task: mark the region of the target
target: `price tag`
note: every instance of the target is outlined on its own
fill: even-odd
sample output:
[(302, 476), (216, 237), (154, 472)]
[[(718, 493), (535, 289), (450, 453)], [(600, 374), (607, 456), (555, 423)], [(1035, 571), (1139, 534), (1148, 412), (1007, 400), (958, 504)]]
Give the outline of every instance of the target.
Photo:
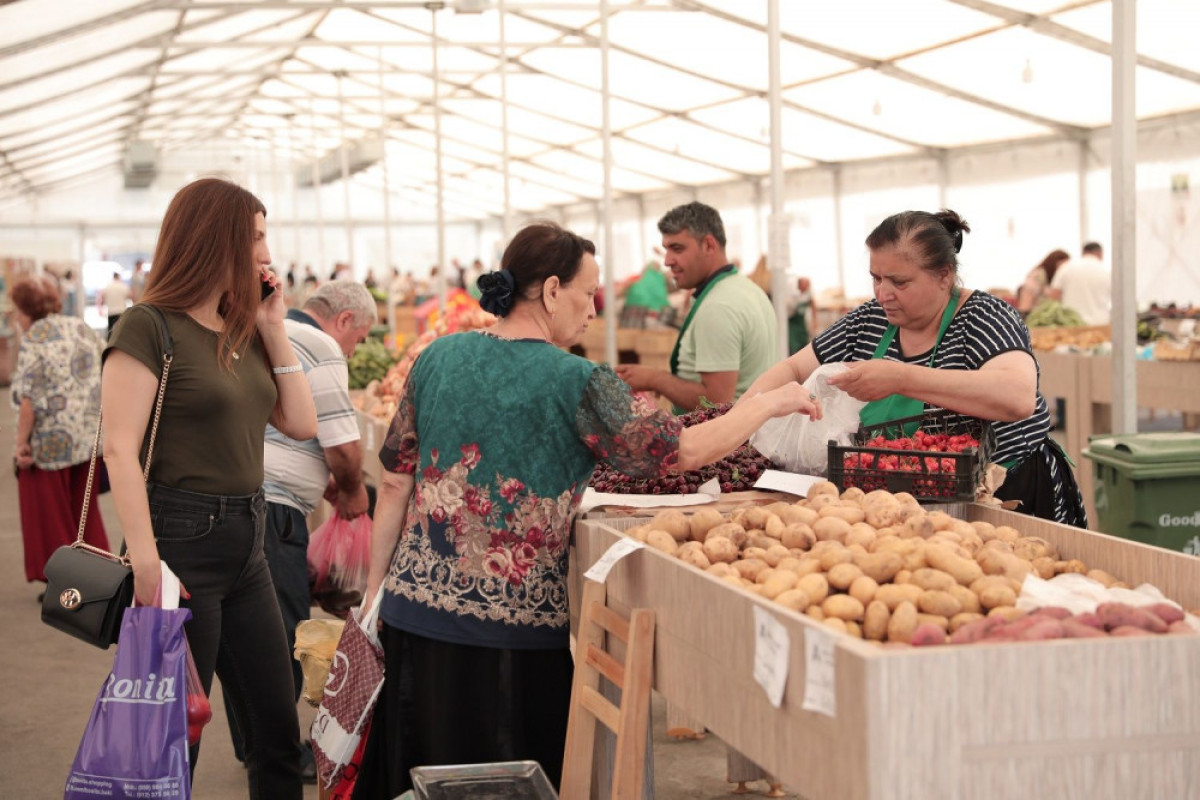
[(805, 628), (805, 639), (806, 676), (803, 709), (827, 715), (832, 717), (836, 715), (835, 649), (836, 645), (835, 634), (816, 628)]
[(771, 704), (776, 707), (781, 706), (787, 679), (790, 656), (790, 638), (786, 629), (767, 611), (756, 605), (753, 609), (756, 637), (753, 677), (764, 689)]
[(628, 554), (644, 547), (643, 543), (627, 537), (623, 537), (609, 548), (585, 573), (585, 578), (600, 583), (604, 583), (612, 567), (620, 560)]

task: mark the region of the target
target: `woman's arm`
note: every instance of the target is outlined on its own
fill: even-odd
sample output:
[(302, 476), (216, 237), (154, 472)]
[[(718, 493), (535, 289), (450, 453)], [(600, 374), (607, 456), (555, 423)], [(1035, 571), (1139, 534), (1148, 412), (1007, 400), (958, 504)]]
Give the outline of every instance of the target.
[(152, 528), (144, 479), (139, 457), (144, 435), (151, 416), (158, 388), (158, 379), (144, 364), (123, 351), (113, 349), (104, 364), (102, 378), (103, 452), (109, 475), (112, 493), (135, 578), (135, 596), (143, 605), (153, 605), (160, 576), (159, 558)]
[(879, 359), (848, 363), (848, 371), (829, 379), (829, 384), (841, 388), (856, 399), (867, 402), (882, 399), (892, 394), (900, 394), (969, 416), (992, 421), (1017, 421), (1033, 415), (1036, 404), (1037, 382), (1036, 365), (1032, 356), (1025, 351), (1011, 351), (995, 356), (977, 370), (956, 370), (932, 368)]
[(739, 400), (739, 404), (756, 395), (776, 389), (790, 382), (803, 383), (819, 365), (812, 344), (810, 343), (801, 350), (770, 368), (755, 380)]
[(387, 575), (401, 534), (405, 526), (408, 506), (414, 490), (415, 482), (413, 475), (384, 471), (379, 489), (372, 530), (370, 563), (364, 597), (370, 600), (374, 598)]
[[(278, 391), (277, 402), (270, 416), (270, 423), (283, 434), (299, 442), (314, 438), (317, 434), (317, 421), (315, 407), (307, 378), (302, 370), (272, 375)], [(258, 311), (257, 326), (272, 368), (298, 365), (298, 361), (283, 323), (286, 307), (282, 291), (276, 291), (266, 300), (262, 302)]]
[(27, 468), (34, 465), (31, 446), (31, 437), (35, 419), (35, 412), (32, 402), (29, 397), (22, 397), (18, 408), (18, 421), (15, 448), (15, 457), (18, 468)]
[(808, 414), (814, 419), (821, 419), (822, 413), (819, 404), (811, 394), (794, 380), (768, 392), (745, 398), (722, 416), (696, 426), (684, 429), (680, 434), (677, 468), (680, 472), (693, 470), (723, 457), (741, 445), (769, 419), (797, 412)]

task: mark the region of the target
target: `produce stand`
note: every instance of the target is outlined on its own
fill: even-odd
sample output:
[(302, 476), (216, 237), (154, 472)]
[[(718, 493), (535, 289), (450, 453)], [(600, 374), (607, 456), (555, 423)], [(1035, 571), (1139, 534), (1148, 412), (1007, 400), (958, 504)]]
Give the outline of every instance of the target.
[[(636, 329), (622, 328), (617, 331), (617, 352), (631, 352), (636, 354), (638, 363), (658, 369), (670, 370), (670, 356), (679, 332), (672, 328), (648, 329)], [(605, 319), (596, 317), (577, 345), (583, 349), (585, 358), (602, 364), (606, 360), (605, 349)]]
[[(829, 631), (814, 621), (648, 548), (616, 563), (607, 579), (609, 604), (624, 612), (634, 606), (653, 610), (656, 617), (654, 689), (808, 800), (953, 800), (1186, 798), (1200, 793), (1200, 635), (963, 645), (891, 650)], [(1080, 558), (1135, 585), (1149, 581), (1186, 608), (1200, 607), (1200, 559), (975, 504), (942, 506), (956, 517), (1014, 526), (1024, 534), (1044, 537), (1067, 558)], [(781, 707), (774, 707), (753, 677), (756, 605), (785, 627), (790, 639), (787, 683)], [(836, 708), (833, 716), (805, 710), (806, 636), (834, 637), (833, 680)], [(615, 542), (632, 519), (586, 520), (576, 523), (573, 582)]]

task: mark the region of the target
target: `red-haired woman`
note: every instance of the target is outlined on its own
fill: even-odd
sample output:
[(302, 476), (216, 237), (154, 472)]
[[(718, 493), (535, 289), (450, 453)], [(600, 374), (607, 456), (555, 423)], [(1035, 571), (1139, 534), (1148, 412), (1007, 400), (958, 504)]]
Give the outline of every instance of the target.
[[(18, 411), (18, 426), (14, 458), (18, 471), (18, 488), (27, 581), (46, 581), (44, 566), (55, 549), (76, 539), (99, 410), (101, 340), (78, 318), (61, 315), (61, 299), (54, 283), (44, 277), (16, 282), (10, 293), (17, 325), (24, 331), (12, 386), (12, 400)], [(109, 542), (93, 496), (89, 500), (85, 542), (106, 550)]]
[[(232, 703), (232, 711), (245, 735), (250, 797), (289, 800), (302, 797), (299, 732), (286, 639), (263, 549), (265, 501), (261, 491), (266, 422), (298, 441), (316, 436), (316, 417), (309, 387), (283, 327), (286, 305), (279, 290), (262, 300), (263, 283), (275, 286), (265, 234), (265, 206), (248, 191), (221, 179), (201, 179), (186, 186), (174, 196), (164, 217), (142, 303), (123, 314), (105, 350), (103, 376), (104, 448), (114, 499), (133, 566), (137, 600), (152, 603), (160, 576), (160, 558), (178, 575), (192, 597), (184, 603), (194, 614), (185, 629), (206, 692), (216, 671)], [(163, 352), (157, 316), (149, 305), (162, 313), (174, 347), (148, 483), (143, 483), (140, 457), (156, 399)]]

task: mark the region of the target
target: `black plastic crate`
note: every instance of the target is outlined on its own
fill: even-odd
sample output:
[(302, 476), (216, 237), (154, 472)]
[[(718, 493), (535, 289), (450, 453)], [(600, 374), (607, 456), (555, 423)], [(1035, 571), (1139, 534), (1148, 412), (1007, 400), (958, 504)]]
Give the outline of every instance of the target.
[[(842, 490), (856, 486), (867, 492), (883, 488), (891, 492), (908, 492), (918, 499), (929, 502), (973, 501), (994, 447), (994, 436), (990, 424), (979, 420), (962, 418), (952, 412), (937, 410), (916, 416), (894, 420), (860, 429), (853, 437), (854, 445), (843, 446), (830, 439), (828, 445), (828, 479)], [(893, 439), (908, 435), (903, 428), (915, 422), (918, 430), (932, 434), (943, 433), (951, 436), (968, 434), (980, 442), (980, 446), (968, 448), (960, 453), (920, 450), (904, 450), (867, 446), (866, 442), (880, 435)], [(890, 460), (895, 457), (895, 465), (880, 466), (880, 458)], [(859, 463), (847, 465), (847, 456), (851, 460)]]

